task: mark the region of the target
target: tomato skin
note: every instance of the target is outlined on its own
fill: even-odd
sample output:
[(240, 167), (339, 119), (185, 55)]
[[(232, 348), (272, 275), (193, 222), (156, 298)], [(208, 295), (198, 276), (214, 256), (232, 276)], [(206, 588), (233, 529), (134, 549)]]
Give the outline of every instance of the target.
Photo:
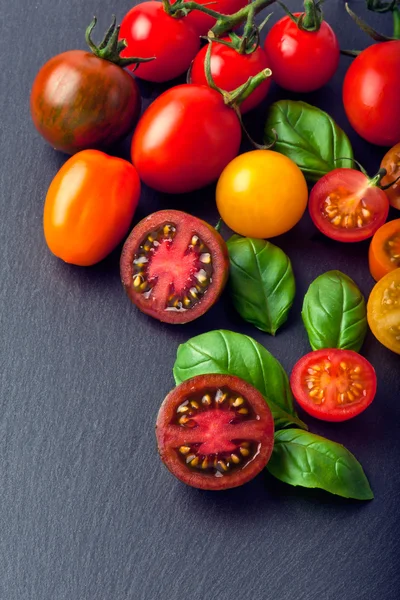
[[(218, 42), (212, 43), (211, 62), (211, 71), (213, 79), (217, 86), (223, 90), (229, 92), (234, 90), (246, 82), (249, 78), (254, 76), (269, 66), (268, 58), (264, 50), (260, 46), (252, 54), (240, 54), (234, 49)], [(199, 52), (193, 61), (190, 76), (191, 83), (207, 85), (207, 80), (205, 74), (205, 59), (207, 51), (207, 46), (204, 46)], [(241, 113), (244, 114), (262, 102), (267, 95), (270, 85), (270, 77), (256, 88), (251, 94), (240, 106)], [(229, 41), (229, 37), (221, 39)]]
[(127, 161), (109, 156), (96, 150), (86, 150), (76, 154), (67, 161), (56, 175), (51, 183), (46, 197), (44, 209), (44, 233), (47, 244), (52, 253), (66, 262), (80, 266), (90, 266), (104, 259), (122, 240), (128, 231), (138, 203), (140, 194), (140, 180), (134, 167)]
[(368, 323), (373, 334), (381, 344), (395, 353), (400, 354), (400, 267), (386, 274), (382, 279), (380, 279), (376, 284), (372, 290), (367, 303), (367, 315)]
[(155, 57), (155, 61), (139, 64), (136, 70), (134, 66), (127, 68), (135, 71), (135, 76), (148, 81), (157, 82), (164, 82), (176, 78), (187, 70), (200, 47), (200, 37), (192, 26), (187, 22), (186, 17), (178, 18), (173, 18), (166, 13), (161, 2), (151, 0), (137, 5), (127, 13), (121, 23), (119, 38), (127, 41), (127, 47), (121, 53), (122, 57), (138, 56), (144, 58)]
[[(207, 5), (207, 7), (221, 14), (228, 15), (232, 15), (248, 4), (249, 0), (214, 0), (210, 3), (209, 0), (200, 0), (196, 3), (203, 5)], [(199, 11), (195, 10), (189, 13), (185, 18), (197, 32), (199, 36), (206, 35), (211, 28), (215, 25), (216, 21), (213, 17)], [(174, 4), (176, 0), (172, 0), (171, 4)]]
[(167, 90), (155, 100), (143, 114), (136, 128), (132, 141), (132, 161), (139, 173), (141, 180), (151, 187), (159, 191), (169, 193), (183, 193), (202, 188), (216, 180), (224, 168), (239, 151), (241, 136), (241, 127), (234, 110), (225, 105), (222, 95), (209, 87), (190, 84), (185, 84)]
[(49, 60), (40, 70), (34, 81), (30, 101), (31, 114), (35, 126), (39, 132), (55, 149), (71, 154), (85, 149), (102, 148), (109, 146), (126, 136), (133, 128), (140, 114), (141, 100), (139, 89), (133, 77), (122, 68), (89, 52), (73, 50), (58, 55)]
[[(340, 47), (336, 36), (329, 24), (323, 21), (319, 30), (314, 32), (302, 31), (290, 17), (285, 16), (272, 27), (266, 38), (264, 46), (269, 59), (274, 81), (285, 90), (304, 93), (314, 91), (325, 85), (331, 79), (338, 67), (340, 55)], [(296, 18), (302, 13), (295, 13)]]
[[(400, 209), (400, 178), (397, 182), (396, 180), (400, 175), (400, 143), (398, 143), (386, 153), (381, 163), (381, 168), (386, 168), (387, 174), (382, 180), (382, 185), (387, 185), (393, 183), (390, 188), (386, 189), (385, 192), (389, 199), (390, 204), (395, 208)], [(392, 182), (396, 181), (396, 183)]]
[[(321, 420), (333, 422), (341, 422), (357, 416), (371, 404), (376, 394), (377, 380), (374, 368), (365, 358), (352, 350), (332, 349), (323, 349), (308, 353), (297, 362), (290, 377), (290, 383), (293, 394), (300, 406), (310, 415)], [(323, 397), (322, 401), (316, 396), (310, 396), (314, 391), (319, 393), (323, 391)], [(314, 369), (315, 365), (319, 370)]]
[(388, 222), (381, 226), (373, 236), (369, 249), (369, 266), (372, 277), (377, 281), (383, 277), (388, 273), (400, 267), (400, 219), (396, 219)]
[(218, 211), (225, 222), (231, 229), (240, 235), (257, 238), (268, 238), (283, 234), (294, 226), (301, 218), (306, 208), (308, 195), (307, 185), (304, 176), (296, 164), (286, 156), (271, 150), (255, 150), (240, 155), (233, 160), (224, 170), (217, 184), (216, 197)]
[(399, 108), (400, 86), (400, 41), (390, 41), (371, 45), (353, 60), (345, 76), (343, 88), (343, 100), (346, 113), (351, 125), (360, 136), (372, 144), (383, 146), (392, 146), (398, 143), (400, 138), (400, 113)]
[[(309, 204), (310, 215), (316, 227), (326, 236), (337, 241), (346, 242), (355, 242), (364, 240), (372, 236), (386, 220), (389, 212), (389, 204), (386, 194), (376, 186), (369, 186), (369, 179), (362, 172), (346, 168), (340, 168), (332, 171), (324, 176), (315, 184), (310, 193)], [(342, 217), (341, 223), (336, 225), (332, 222), (338, 216)], [(345, 219), (350, 215), (352, 220), (345, 227)], [(361, 227), (357, 225), (358, 216), (362, 219), (363, 223)], [(335, 209), (327, 206), (328, 202), (334, 205), (336, 212), (330, 212)], [(365, 210), (370, 213), (368, 217), (364, 217)]]

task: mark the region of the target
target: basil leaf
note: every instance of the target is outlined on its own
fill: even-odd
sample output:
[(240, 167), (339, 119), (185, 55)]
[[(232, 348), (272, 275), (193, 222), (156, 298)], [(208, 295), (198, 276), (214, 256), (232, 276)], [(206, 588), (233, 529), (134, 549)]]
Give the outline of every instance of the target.
[(312, 488), (319, 488), (346, 498), (353, 498), (361, 500), (368, 500), (374, 497), (368, 481), (360, 464), (356, 459), (344, 446), (311, 433), (295, 429), (287, 429), (276, 432), (273, 452), (267, 467), (268, 471), (276, 478), (291, 485)]
[(270, 105), (265, 126), (265, 141), (269, 142), (274, 140), (273, 129), (276, 133), (277, 139), (274, 149), (290, 158), (299, 166), (308, 181), (316, 181), (328, 172), (340, 167), (348, 168), (353, 166), (351, 160), (335, 160), (342, 158), (353, 159), (353, 152), (351, 144), (346, 134), (327, 113), (302, 101), (281, 100)]
[(233, 235), (227, 242), (230, 260), (230, 288), (233, 304), (243, 319), (251, 323), (261, 330), (274, 335), (279, 328), (287, 319), (288, 313), (293, 303), (295, 294), (295, 281), (290, 260), (282, 250), (268, 241)]
[(178, 347), (176, 360), (174, 365), (173, 372), (176, 384), (200, 374), (216, 373), (236, 375), (254, 386), (269, 400), (280, 409), (289, 415), (297, 417), (293, 404), (293, 399), (287, 375), (279, 362), (261, 345), (252, 338), (242, 334), (224, 330), (215, 330), (194, 337)]
[(312, 349), (332, 348), (349, 349), (358, 352), (363, 344), (367, 330), (367, 322), (365, 300), (360, 290), (351, 278), (339, 271), (330, 271), (316, 278), (311, 284), (304, 298), (302, 316)]

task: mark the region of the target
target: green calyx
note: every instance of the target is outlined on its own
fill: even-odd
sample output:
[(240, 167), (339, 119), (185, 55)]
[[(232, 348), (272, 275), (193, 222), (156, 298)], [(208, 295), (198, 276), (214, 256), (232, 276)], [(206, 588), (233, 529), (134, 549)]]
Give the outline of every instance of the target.
[[(228, 33), (229, 40), (217, 39), (218, 43), (230, 47), (240, 54), (252, 54), (260, 46), (260, 33), (272, 15), (271, 12), (264, 20), (259, 27), (257, 26), (254, 21), (255, 16), (254, 11), (249, 11), (244, 30), (242, 35), (239, 35), (234, 32)], [(208, 36), (204, 37), (210, 42), (215, 40), (211, 31)]]
[(93, 54), (99, 58), (106, 60), (122, 68), (132, 65), (136, 65), (154, 60), (155, 57), (148, 58), (126, 57), (121, 57), (120, 55), (123, 50), (127, 47), (127, 43), (125, 39), (119, 40), (119, 36), (120, 26), (116, 26), (116, 17), (113, 15), (111, 24), (105, 35), (103, 41), (97, 46), (93, 41), (91, 35), (97, 23), (97, 19), (95, 16), (86, 31), (85, 37), (88, 45)]
[(319, 30), (323, 21), (323, 13), (321, 8), (322, 0), (304, 0), (304, 12), (297, 17), (286, 7), (283, 3), (279, 2), (280, 5), (292, 21), (295, 22), (299, 29), (310, 32), (315, 32)]

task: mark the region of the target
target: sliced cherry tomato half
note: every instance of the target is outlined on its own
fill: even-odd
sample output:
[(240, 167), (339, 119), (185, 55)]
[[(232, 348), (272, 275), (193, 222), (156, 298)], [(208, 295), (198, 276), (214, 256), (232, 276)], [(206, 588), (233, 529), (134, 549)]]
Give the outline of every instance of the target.
[(400, 355), (400, 267), (384, 276), (374, 287), (370, 295), (367, 306), (367, 316), (369, 325), (374, 336), (386, 347), (396, 353)]
[(400, 219), (396, 219), (388, 222), (381, 226), (374, 235), (369, 248), (369, 266), (371, 274), (376, 281), (380, 279), (388, 273), (400, 267)]
[(324, 349), (310, 352), (297, 362), (291, 374), (290, 383), (294, 396), (302, 408), (310, 415), (321, 420), (336, 422), (348, 420), (358, 415), (368, 407), (375, 397), (377, 384), (376, 376), (374, 368), (365, 358), (353, 351), (338, 349)]
[(382, 185), (394, 184), (384, 191), (389, 199), (390, 204), (395, 208), (400, 209), (400, 178), (400, 154), (400, 143), (398, 143), (386, 153), (381, 163), (381, 168), (386, 168), (387, 174), (382, 180)]
[(122, 283), (131, 301), (143, 312), (163, 322), (178, 324), (190, 322), (205, 313), (218, 299), (227, 281), (229, 260), (226, 244), (218, 232), (207, 223), (195, 217), (180, 211), (164, 210), (155, 213), (144, 219), (133, 229), (124, 246), (120, 261)]
[(347, 242), (355, 242), (364, 240), (372, 236), (386, 221), (389, 210), (389, 203), (386, 194), (377, 185), (372, 185), (368, 177), (362, 172), (347, 168), (340, 168), (332, 171), (321, 178), (312, 189), (309, 200), (309, 209), (312, 220), (318, 229), (328, 237), (338, 241)]
[(197, 376), (182, 383), (168, 394), (161, 407), (157, 418), (156, 433), (160, 457), (170, 472), (183, 482), (194, 487), (209, 490), (221, 490), (240, 486), (255, 477), (266, 465), (271, 455), (274, 441), (274, 421), (270, 410), (261, 393), (248, 383), (234, 376), (215, 374)]

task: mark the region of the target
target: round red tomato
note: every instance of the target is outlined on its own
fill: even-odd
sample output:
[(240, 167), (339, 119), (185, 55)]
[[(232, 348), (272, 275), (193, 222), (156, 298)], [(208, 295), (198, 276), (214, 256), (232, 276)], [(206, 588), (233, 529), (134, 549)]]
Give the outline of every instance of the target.
[[(307, 31), (300, 28), (289, 16), (285, 16), (272, 27), (266, 38), (264, 46), (269, 59), (269, 64), (273, 74), (274, 81), (284, 89), (296, 92), (310, 92), (318, 89), (327, 83), (332, 78), (338, 66), (340, 55), (340, 48), (336, 35), (328, 23), (322, 21), (320, 28), (316, 31)], [(295, 13), (294, 17), (299, 17), (302, 13)]]
[[(232, 15), (248, 4), (250, 0), (196, 0), (197, 4), (205, 5), (208, 8), (221, 14), (228, 15)], [(187, 15), (186, 19), (196, 30), (199, 36), (204, 35), (212, 28), (216, 21), (213, 17), (198, 10), (193, 10)], [(174, 4), (177, 0), (172, 0), (170, 4)], [(191, 0), (183, 0), (187, 2)]]
[(133, 68), (136, 76), (145, 80), (156, 82), (164, 82), (176, 78), (187, 70), (200, 47), (200, 38), (198, 34), (185, 17), (175, 18), (167, 14), (161, 2), (151, 0), (137, 5), (129, 11), (122, 21), (118, 38), (127, 40), (127, 47), (121, 52), (121, 56), (139, 56), (143, 58), (156, 57), (153, 61), (140, 64), (137, 69)]
[(300, 406), (310, 415), (321, 420), (337, 422), (347, 420), (363, 412), (372, 402), (376, 394), (377, 382), (375, 371), (372, 365), (363, 357), (354, 351), (337, 349), (324, 349), (309, 353), (298, 361), (291, 374), (290, 382), (293, 393)]
[(335, 240), (345, 242), (355, 242), (364, 240), (372, 236), (387, 219), (389, 208), (389, 202), (386, 194), (361, 172), (353, 169), (341, 168), (332, 171), (321, 178), (312, 188), (309, 199), (309, 209), (312, 220), (318, 229), (327, 236)]
[(158, 97), (143, 114), (136, 128), (132, 141), (132, 160), (139, 173), (141, 180), (151, 187), (159, 191), (169, 193), (181, 193), (188, 192), (204, 187), (217, 179), (225, 167), (238, 153), (241, 139), (241, 127), (235, 111), (225, 104), (222, 95), (207, 86), (188, 84), (171, 88)]
[[(211, 71), (214, 82), (220, 88), (225, 91), (231, 92), (246, 82), (249, 78), (254, 76), (269, 66), (266, 52), (260, 47), (256, 48), (254, 52), (241, 54), (233, 48), (217, 42), (213, 42), (211, 56)], [(205, 74), (205, 59), (207, 51), (207, 46), (204, 46), (193, 61), (190, 76), (191, 82), (197, 84), (202, 84), (207, 85), (207, 80)], [(240, 106), (241, 112), (244, 114), (262, 102), (268, 92), (270, 85), (270, 79), (266, 79), (262, 84), (258, 86), (244, 102)], [(230, 42), (228, 37), (222, 39)]]
[(400, 88), (400, 41), (390, 41), (371, 45), (355, 58), (348, 70), (345, 77), (343, 89), (343, 100), (346, 113), (351, 125), (359, 135), (369, 142), (377, 145), (392, 146), (398, 143), (400, 139), (400, 112), (399, 108)]

